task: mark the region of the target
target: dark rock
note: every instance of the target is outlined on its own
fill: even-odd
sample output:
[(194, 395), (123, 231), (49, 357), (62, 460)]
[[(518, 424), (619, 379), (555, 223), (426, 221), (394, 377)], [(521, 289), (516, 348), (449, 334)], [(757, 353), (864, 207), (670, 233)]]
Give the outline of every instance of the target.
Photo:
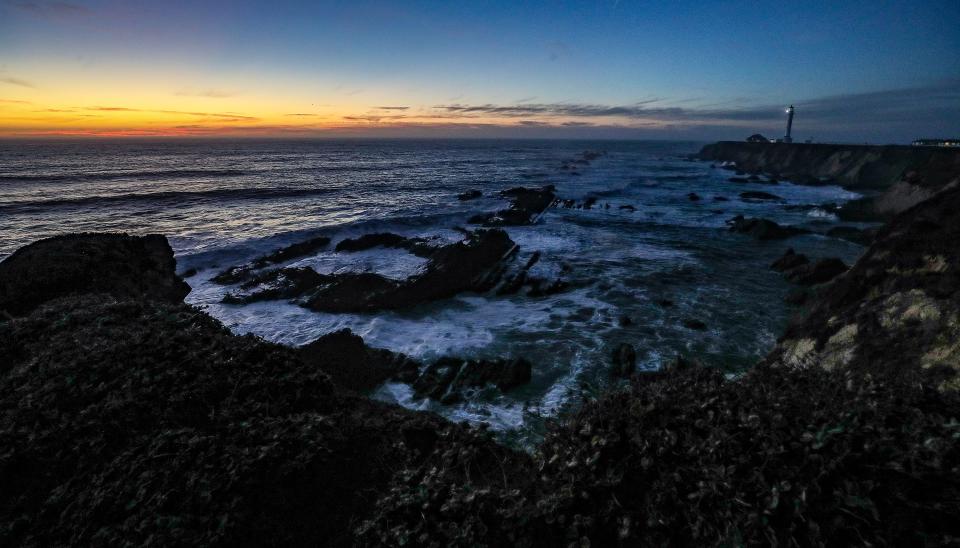
[(770, 268), (779, 272), (785, 272), (806, 264), (810, 262), (807, 256), (802, 254), (797, 254), (792, 248), (788, 248), (784, 255), (772, 263)]
[(230, 304), (244, 304), (254, 302), (270, 300), (293, 299), (306, 293), (323, 284), (333, 282), (333, 277), (320, 274), (308, 267), (292, 267), (265, 271), (249, 279), (242, 284), (240, 290), (231, 292), (224, 296), (222, 302)]
[(682, 323), (686, 328), (694, 330), (703, 331), (707, 329), (707, 325), (702, 321), (697, 319), (691, 318), (687, 318), (682, 321)]
[(782, 198), (776, 195), (770, 193), (759, 191), (751, 191), (747, 192), (740, 193), (740, 198), (746, 201), (755, 200), (763, 201), (770, 200), (782, 200)]
[(316, 366), (330, 377), (338, 386), (359, 392), (367, 392), (376, 388), (392, 377), (411, 382), (419, 373), (419, 363), (403, 355), (384, 350), (368, 347), (360, 336), (353, 333), (347, 328), (323, 336), (297, 349), (305, 364)]
[(788, 293), (784, 298), (784, 302), (791, 305), (798, 306), (802, 305), (808, 300), (809, 296), (809, 291), (805, 289), (795, 289)]
[(700, 196), (695, 193), (692, 192), (687, 195), (688, 200), (693, 201), (699, 201), (701, 200)]
[(548, 185), (538, 189), (533, 189), (522, 187), (517, 187), (502, 191), (500, 195), (511, 199), (510, 208), (491, 213), (482, 214), (473, 216), (467, 221), (472, 224), (482, 224), (489, 227), (510, 226), (520, 226), (530, 224), (540, 214), (553, 204), (556, 198), (554, 185)]
[(563, 280), (557, 279), (550, 282), (543, 280), (533, 280), (527, 296), (533, 298), (547, 296), (563, 292), (570, 288), (570, 283)]
[(633, 346), (627, 343), (621, 343), (613, 350), (611, 358), (612, 365), (611, 374), (617, 377), (625, 378), (630, 376), (636, 370), (636, 352)]
[(729, 201), (729, 198), (722, 196), (714, 196), (713, 199), (714, 201), (719, 202), (724, 202)]
[(466, 201), (476, 199), (482, 197), (482, 191), (478, 190), (471, 190), (458, 194), (458, 200), (462, 201)]
[(618, 323), (620, 327), (626, 327), (632, 325), (633, 323), (632, 319), (629, 316), (625, 315), (621, 315), (619, 319)]
[(791, 226), (782, 226), (770, 220), (761, 218), (744, 218), (741, 214), (727, 221), (731, 231), (749, 235), (759, 240), (764, 240), (783, 239), (802, 234), (809, 233), (807, 230)]
[(787, 279), (792, 282), (802, 285), (814, 285), (828, 282), (847, 271), (849, 267), (839, 259), (835, 258), (825, 258), (817, 261), (813, 263), (803, 264), (791, 270), (787, 274)]
[(295, 243), (263, 256), (257, 257), (247, 264), (231, 266), (210, 279), (216, 283), (223, 285), (231, 285), (247, 280), (253, 275), (254, 271), (272, 265), (278, 264), (311, 254), (327, 246), (330, 242), (330, 237), (320, 236), (301, 242)]
[(669, 299), (661, 299), (657, 301), (656, 301), (658, 305), (664, 308), (667, 308), (672, 307), (675, 305), (674, 301), (673, 301)]
[(636, 208), (632, 205), (626, 204), (628, 205), (623, 205), (619, 206), (619, 210), (624, 210), (632, 212), (636, 210)]
[(750, 182), (747, 178), (743, 177), (731, 177), (727, 180), (730, 182), (739, 183), (746, 183)]
[(445, 357), (439, 359), (427, 367), (423, 373), (412, 385), (415, 395), (419, 398), (431, 398), (445, 404), (455, 403), (462, 400), (464, 390), (470, 388), (480, 388), (494, 384), (500, 391), (507, 391), (527, 383), (531, 379), (532, 367), (530, 362), (521, 358), (508, 360), (504, 359), (492, 360), (466, 360), (450, 357)]
[(830, 229), (825, 233), (829, 236), (845, 240), (865, 246), (869, 245), (872, 241), (876, 233), (875, 229), (861, 229), (849, 226), (838, 226)]
[(366, 250), (376, 247), (398, 248), (405, 249), (418, 256), (428, 257), (437, 249), (424, 238), (410, 238), (392, 233), (372, 233), (363, 235), (357, 238), (350, 238), (339, 241), (334, 250), (338, 252), (354, 252)]
[(190, 268), (186, 270), (181, 274), (181, 278), (189, 278), (195, 276), (198, 272), (199, 271), (195, 268)]
[(366, 312), (378, 310), (404, 308), (453, 296), (461, 292), (471, 290), (484, 290), (493, 286), (497, 280), (489, 278), (492, 271), (516, 246), (504, 231), (494, 230), (478, 230), (464, 241), (437, 248), (431, 255), (422, 272), (401, 282), (394, 281), (374, 273), (342, 274), (330, 276), (328, 281), (311, 294), (304, 303), (306, 307), (316, 310), (330, 312)]
[(162, 235), (132, 236), (124, 234), (91, 234), (59, 236), (40, 240), (19, 249), (0, 263), (0, 310), (13, 315), (25, 315), (41, 304), (57, 298), (88, 293), (106, 293), (118, 299), (147, 299), (170, 303), (179, 303), (190, 291), (190, 287), (175, 274), (176, 263), (167, 239)]

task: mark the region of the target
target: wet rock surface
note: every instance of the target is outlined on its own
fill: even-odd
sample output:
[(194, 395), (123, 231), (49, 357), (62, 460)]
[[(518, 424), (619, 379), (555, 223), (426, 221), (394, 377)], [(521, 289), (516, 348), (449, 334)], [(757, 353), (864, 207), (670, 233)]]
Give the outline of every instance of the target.
[(290, 245), (263, 256), (254, 259), (248, 263), (230, 267), (213, 277), (212, 281), (224, 285), (236, 284), (248, 280), (257, 270), (312, 254), (329, 245), (330, 237), (320, 236)]
[(462, 400), (464, 390), (481, 388), (492, 384), (502, 391), (507, 391), (530, 382), (532, 371), (532, 364), (523, 358), (488, 360), (468, 360), (452, 357), (443, 357), (428, 366), (411, 385), (417, 398), (430, 398), (445, 404), (455, 403)]
[(20, 249), (0, 263), (0, 310), (12, 315), (25, 315), (43, 303), (56, 298), (87, 293), (106, 293), (117, 299), (148, 298), (163, 302), (181, 302), (191, 288), (175, 274), (176, 264), (167, 239), (161, 235), (131, 236), (124, 234), (80, 234), (55, 237), (41, 240)]
[(770, 193), (759, 191), (751, 191), (738, 194), (743, 201), (779, 201), (783, 199), (781, 197)]
[(363, 235), (356, 238), (349, 238), (339, 241), (334, 250), (338, 252), (356, 252), (380, 247), (404, 249), (415, 255), (422, 257), (430, 257), (438, 246), (434, 245), (431, 241), (425, 238), (409, 238), (401, 235), (390, 233), (373, 233)]
[(727, 221), (730, 231), (748, 235), (760, 240), (768, 240), (785, 239), (794, 236), (809, 233), (809, 230), (791, 226), (784, 226), (770, 220), (761, 218), (746, 218), (742, 215), (739, 215)]
[(355, 251), (379, 246), (400, 247), (430, 258), (421, 272), (399, 282), (375, 273), (351, 273), (321, 274), (307, 267), (278, 269), (264, 272), (246, 281), (241, 287), (224, 298), (226, 303), (245, 303), (275, 299), (297, 299), (300, 304), (310, 309), (327, 312), (365, 312), (389, 309), (405, 308), (453, 296), (464, 291), (486, 291), (495, 286), (502, 275), (502, 261), (518, 248), (503, 230), (491, 229), (465, 233), (466, 238), (462, 241), (444, 246), (433, 247), (420, 238), (408, 238), (392, 234), (374, 234), (341, 242), (340, 252)]
[(824, 258), (814, 262), (810, 262), (800, 265), (785, 272), (787, 279), (792, 282), (801, 285), (808, 286), (822, 284), (830, 281), (847, 271), (850, 267), (841, 260), (836, 258)]
[(519, 226), (531, 224), (535, 218), (553, 204), (556, 198), (554, 185), (548, 185), (540, 188), (517, 187), (501, 191), (500, 196), (510, 199), (510, 207), (496, 212), (485, 213), (472, 216), (468, 221), (471, 224), (481, 224), (488, 227)]
[(636, 352), (633, 346), (628, 343), (621, 343), (614, 348), (611, 354), (611, 374), (616, 377), (626, 378), (633, 374), (636, 369)]
[(458, 194), (458, 200), (463, 201), (467, 201), (479, 198), (483, 195), (482, 191), (478, 190), (471, 190)]

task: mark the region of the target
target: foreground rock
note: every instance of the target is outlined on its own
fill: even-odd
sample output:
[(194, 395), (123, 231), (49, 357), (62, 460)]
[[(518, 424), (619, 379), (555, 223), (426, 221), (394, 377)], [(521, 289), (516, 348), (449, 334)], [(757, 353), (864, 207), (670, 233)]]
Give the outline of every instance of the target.
[(948, 380), (960, 367), (960, 274), (960, 216), (960, 190), (951, 190), (902, 214), (879, 231), (872, 245), (850, 271), (819, 293), (805, 319), (789, 328), (767, 362), (792, 367), (841, 368), (875, 373), (887, 370), (897, 374), (913, 376), (921, 373), (947, 386), (957, 386), (957, 380)]
[[(396, 471), (425, 464), (439, 449), (482, 453), (475, 465), (462, 470), (475, 483), (515, 481), (515, 473), (526, 470), (528, 457), (493, 444), (488, 437), (426, 413), (411, 412), (342, 391), (325, 372), (343, 371), (342, 378), (355, 378), (344, 370), (354, 363), (373, 362), (383, 357), (340, 333), (300, 351), (233, 334), (203, 312), (182, 304), (170, 304), (162, 279), (149, 291), (140, 291), (143, 280), (115, 278), (116, 287), (88, 285), (94, 293), (51, 300), (24, 317), (0, 322), (0, 537), (1, 546), (279, 546), (354, 546), (354, 529), (370, 511), (372, 502), (387, 492)], [(121, 272), (130, 250), (148, 242), (122, 237), (87, 236), (36, 247), (33, 260), (46, 262), (90, 248), (104, 253), (103, 272)], [(65, 264), (62, 278), (86, 283), (80, 272), (69, 274)], [(161, 262), (172, 267), (173, 259), (168, 249)]]
[(0, 310), (13, 315), (24, 315), (43, 303), (60, 297), (89, 293), (105, 293), (117, 299), (144, 298), (171, 303), (181, 302), (191, 289), (175, 273), (176, 264), (169, 244), (164, 236), (150, 235), (141, 237), (122, 234), (78, 234), (44, 239), (19, 249), (0, 264)]
[(748, 235), (760, 240), (768, 240), (785, 239), (794, 236), (809, 233), (807, 230), (791, 226), (783, 226), (773, 221), (761, 218), (746, 218), (742, 215), (739, 215), (727, 221), (730, 231)]

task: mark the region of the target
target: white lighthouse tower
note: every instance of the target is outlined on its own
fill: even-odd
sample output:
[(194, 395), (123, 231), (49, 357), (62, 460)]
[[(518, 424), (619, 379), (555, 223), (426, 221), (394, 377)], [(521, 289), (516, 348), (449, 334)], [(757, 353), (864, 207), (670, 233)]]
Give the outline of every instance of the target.
[(792, 132), (792, 125), (794, 114), (794, 106), (790, 105), (786, 110), (787, 116), (788, 116), (787, 123), (787, 127), (785, 136), (783, 140), (784, 143), (792, 143), (791, 130)]

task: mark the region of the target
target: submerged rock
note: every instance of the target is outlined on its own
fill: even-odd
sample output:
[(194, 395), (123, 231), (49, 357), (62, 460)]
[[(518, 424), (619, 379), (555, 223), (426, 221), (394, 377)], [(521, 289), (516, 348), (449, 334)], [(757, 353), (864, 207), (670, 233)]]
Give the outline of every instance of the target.
[(759, 240), (764, 240), (783, 239), (802, 234), (810, 233), (807, 230), (791, 226), (783, 226), (767, 219), (759, 218), (746, 218), (742, 215), (739, 215), (727, 221), (730, 231), (749, 235)]
[(466, 201), (476, 199), (482, 197), (483, 193), (479, 190), (470, 190), (465, 192), (458, 194), (458, 200), (462, 201)]
[(782, 256), (771, 264), (771, 269), (780, 272), (785, 272), (806, 264), (809, 263), (809, 259), (806, 255), (796, 253), (793, 248), (788, 248), (783, 256)]
[(739, 195), (744, 201), (751, 201), (755, 200), (762, 201), (767, 201), (782, 200), (782, 198), (776, 195), (770, 193), (759, 191), (750, 191), (748, 192), (744, 192)]
[(786, 273), (787, 279), (792, 282), (801, 285), (815, 285), (828, 282), (847, 271), (850, 268), (838, 258), (825, 258), (812, 263), (803, 263), (790, 270)]
[(629, 377), (636, 370), (636, 352), (633, 346), (627, 343), (620, 343), (613, 351), (611, 357), (611, 374), (617, 377), (624, 378)]
[(190, 291), (190, 287), (176, 275), (176, 265), (171, 248), (166, 238), (160, 235), (134, 236), (123, 234), (76, 234), (43, 239), (19, 249), (0, 263), (0, 310), (13, 315), (24, 315), (46, 302), (57, 298), (88, 293), (104, 293), (118, 299), (147, 299), (171, 303), (181, 302)]
[(463, 398), (463, 390), (471, 388), (480, 388), (494, 384), (500, 391), (507, 391), (531, 381), (532, 367), (530, 362), (522, 358), (489, 360), (467, 360), (451, 357), (443, 357), (429, 365), (419, 377), (411, 385), (417, 398), (431, 398), (446, 404), (456, 403)]
[(693, 318), (687, 318), (682, 321), (682, 323), (685, 327), (692, 330), (705, 331), (708, 327), (706, 323), (700, 320)]

